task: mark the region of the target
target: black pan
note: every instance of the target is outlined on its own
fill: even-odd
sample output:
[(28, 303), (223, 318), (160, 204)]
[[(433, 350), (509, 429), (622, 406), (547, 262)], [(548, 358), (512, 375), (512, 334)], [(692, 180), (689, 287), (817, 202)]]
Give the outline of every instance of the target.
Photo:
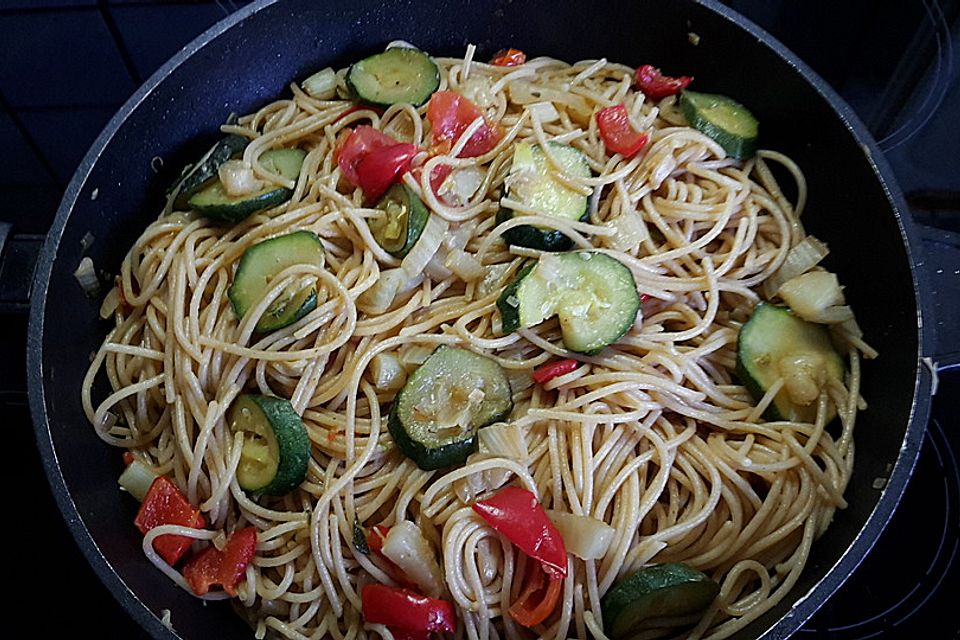
[[(292, 0), (255, 3), (215, 26), (165, 65), (128, 101), (96, 141), (70, 183), (38, 263), (31, 310), (28, 360), (31, 409), (44, 464), (61, 510), (88, 561), (131, 616), (156, 638), (250, 637), (250, 633), (227, 605), (205, 606), (167, 580), (142, 557), (140, 535), (132, 525), (136, 504), (116, 490), (121, 457), (95, 437), (80, 408), (80, 385), (90, 358), (107, 329), (97, 316), (98, 302), (86, 298), (71, 274), (85, 254), (100, 268), (116, 273), (123, 254), (161, 207), (163, 191), (184, 164), (209, 145), (229, 112), (248, 113), (285, 92), (287, 83), (326, 65), (342, 65), (380, 49), (391, 39), (404, 38), (435, 54), (462, 54), (466, 43), (475, 43), (482, 58), (507, 45), (568, 60), (603, 57), (632, 64), (651, 62), (696, 77), (697, 89), (731, 94), (750, 107), (762, 124), (762, 146), (789, 153), (806, 172), (811, 190), (804, 224), (833, 248), (828, 267), (838, 272), (869, 340), (883, 356), (865, 368), (863, 389), (872, 406), (858, 418), (856, 467), (847, 494), (850, 504), (814, 548), (808, 568), (791, 593), (776, 607), (750, 625), (742, 638), (787, 638), (831, 595), (868, 552), (896, 506), (914, 465), (928, 414), (933, 372), (921, 360), (935, 354), (916, 236), (889, 168), (857, 117), (819, 77), (762, 30), (713, 1), (622, 0), (613, 3), (491, 0), (460, 0), (442, 4), (364, 0), (332, 3)], [(173, 632), (159, 621), (164, 609), (172, 611)], [(890, 478), (882, 490), (875, 488), (876, 478)], [(82, 239), (89, 233), (95, 241), (88, 248)]]

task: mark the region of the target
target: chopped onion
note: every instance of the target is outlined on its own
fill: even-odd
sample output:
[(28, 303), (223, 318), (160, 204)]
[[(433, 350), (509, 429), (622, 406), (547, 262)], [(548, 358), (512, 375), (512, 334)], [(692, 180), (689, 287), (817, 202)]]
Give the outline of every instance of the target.
[(396, 298), (407, 293), (419, 285), (423, 279), (423, 274), (410, 278), (401, 268), (395, 268), (382, 271), (378, 279), (374, 285), (359, 296), (357, 303), (361, 310), (369, 313), (380, 314), (388, 310)]
[(607, 222), (606, 226), (613, 229), (617, 232), (609, 237), (612, 248), (626, 252), (634, 249), (641, 243), (650, 237), (648, 229), (641, 216), (633, 211), (624, 211), (621, 215)]
[(384, 555), (401, 569), (405, 575), (419, 587), (428, 597), (437, 598), (443, 594), (443, 575), (438, 564), (434, 550), (415, 524), (408, 521), (402, 521), (391, 527), (383, 543), (382, 551)]
[(487, 76), (481, 75), (471, 75), (462, 83), (461, 90), (462, 95), (468, 99), (480, 109), (484, 111), (496, 105), (496, 95), (492, 92), (493, 80)]
[(485, 175), (484, 171), (476, 165), (466, 167), (455, 169), (450, 173), (437, 190), (437, 196), (447, 203), (453, 206), (464, 206), (482, 185)]
[(328, 67), (313, 74), (302, 82), (302, 89), (310, 96), (319, 100), (331, 100), (336, 97), (337, 85), (337, 78), (336, 73), (332, 68)]
[(88, 256), (83, 257), (73, 275), (87, 296), (95, 296), (99, 290), (100, 285), (92, 259)]
[(444, 265), (464, 281), (469, 282), (482, 278), (485, 274), (484, 268), (478, 260), (471, 254), (460, 249), (453, 249), (448, 252)]
[(550, 123), (560, 120), (559, 112), (551, 102), (535, 102), (526, 106), (526, 109), (530, 111), (531, 115), (537, 119), (542, 124)]
[(410, 251), (403, 259), (401, 263), (401, 268), (411, 278), (420, 276), (441, 245), (448, 227), (447, 221), (437, 215), (430, 215), (420, 237)]
[(570, 513), (552, 510), (545, 511), (560, 533), (567, 551), (584, 560), (597, 560), (603, 558), (613, 539), (615, 532), (614, 528), (595, 518), (588, 516), (581, 516)]
[(118, 481), (121, 489), (126, 491), (138, 500), (142, 502), (154, 480), (160, 476), (150, 466), (135, 458), (126, 468), (119, 477)]
[(402, 40), (393, 40), (386, 46), (386, 50), (397, 48), (405, 48), (410, 49), (419, 50), (419, 48), (412, 44), (406, 41)]
[(488, 457), (502, 457), (526, 463), (528, 452), (523, 430), (517, 423), (496, 423), (483, 428), (478, 431), (478, 450), (481, 455)]
[(819, 322), (818, 318), (828, 309), (845, 303), (844, 296), (836, 275), (828, 271), (816, 270), (799, 275), (785, 282), (779, 289), (779, 295), (790, 307), (796, 314), (805, 320), (813, 322)]
[(232, 159), (223, 163), (218, 170), (218, 177), (227, 195), (234, 197), (239, 197), (254, 193), (264, 188), (264, 182), (255, 176), (251, 165), (239, 159)]
[(392, 353), (382, 352), (373, 357), (370, 364), (370, 369), (374, 384), (377, 389), (383, 391), (396, 391), (403, 387), (406, 381), (407, 375), (396, 355)]
[(510, 267), (510, 263), (499, 263), (485, 266), (485, 274), (478, 286), (478, 295), (482, 298), (487, 296), (499, 290), (505, 275)]
[(770, 276), (763, 284), (764, 294), (769, 299), (775, 297), (785, 282), (810, 270), (820, 262), (828, 253), (828, 247), (813, 236), (808, 236), (790, 250), (784, 262), (779, 269)]
[(508, 90), (512, 101), (518, 104), (533, 104), (548, 101), (555, 104), (563, 104), (583, 121), (589, 121), (593, 111), (585, 98), (576, 94), (559, 90), (539, 86), (523, 80), (512, 80), (508, 85)]
[(425, 345), (410, 345), (405, 348), (401, 348), (399, 359), (404, 368), (408, 371), (412, 368), (416, 368), (423, 364), (426, 360), (434, 351), (436, 347)]

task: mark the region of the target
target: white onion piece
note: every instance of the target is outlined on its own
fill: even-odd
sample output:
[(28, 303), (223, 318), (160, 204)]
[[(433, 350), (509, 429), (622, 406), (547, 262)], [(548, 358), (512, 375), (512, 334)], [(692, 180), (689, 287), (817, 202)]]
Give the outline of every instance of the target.
[(455, 169), (450, 173), (437, 190), (436, 195), (449, 205), (456, 206), (464, 206), (482, 185), (485, 175), (483, 170), (476, 166), (468, 166), (461, 168)]
[(649, 238), (649, 231), (641, 216), (633, 211), (624, 211), (621, 215), (609, 221), (606, 225), (612, 228), (617, 232), (608, 238), (613, 249), (625, 252), (633, 250), (641, 243)]
[(302, 82), (302, 88), (309, 96), (319, 100), (331, 100), (336, 97), (337, 87), (338, 83), (336, 73), (332, 68), (328, 67), (317, 72), (310, 76)]
[(401, 269), (406, 272), (409, 279), (420, 276), (441, 245), (448, 228), (448, 222), (439, 216), (435, 215), (430, 215), (421, 235), (410, 251), (403, 259), (401, 263)]
[(852, 310), (845, 303), (844, 296), (836, 275), (828, 271), (816, 270), (794, 277), (783, 284), (778, 292), (780, 296), (798, 316), (807, 321), (828, 324), (836, 324), (853, 318)]
[(412, 44), (406, 41), (400, 39), (391, 41), (386, 47), (386, 51), (395, 48), (405, 48), (410, 49), (419, 50), (419, 48)]
[(560, 119), (559, 113), (553, 104), (549, 102), (536, 102), (527, 105), (526, 108), (541, 124), (545, 124), (555, 122)]
[(89, 256), (85, 256), (81, 260), (73, 275), (87, 296), (93, 296), (98, 292), (100, 284), (98, 279), (93, 261)]
[(225, 162), (218, 168), (218, 177), (227, 195), (234, 197), (239, 197), (254, 193), (262, 189), (265, 183), (255, 176), (251, 165), (239, 159), (233, 159)]
[(466, 282), (474, 281), (483, 277), (486, 273), (484, 268), (476, 258), (471, 254), (460, 249), (452, 249), (448, 253), (443, 265), (448, 268), (460, 278)]
[(380, 391), (396, 391), (403, 387), (406, 381), (407, 375), (396, 355), (389, 352), (381, 352), (374, 356), (370, 363), (370, 370), (374, 386)]
[(567, 551), (584, 560), (597, 560), (603, 558), (613, 539), (615, 532), (614, 528), (595, 518), (588, 516), (581, 516), (570, 513), (552, 510), (546, 510), (547, 515), (557, 528), (564, 542)]
[(808, 236), (790, 250), (784, 262), (779, 269), (770, 276), (763, 284), (764, 295), (769, 299), (775, 297), (778, 293), (780, 288), (785, 282), (810, 270), (818, 264), (828, 253), (828, 247), (813, 236)]
[(118, 482), (122, 489), (129, 493), (139, 501), (142, 502), (154, 480), (160, 476), (150, 466), (135, 458), (125, 469), (119, 477)]
[(399, 567), (408, 578), (421, 588), (424, 594), (433, 598), (439, 598), (443, 593), (443, 575), (438, 564), (434, 550), (414, 522), (402, 521), (391, 527), (383, 543), (382, 554)]

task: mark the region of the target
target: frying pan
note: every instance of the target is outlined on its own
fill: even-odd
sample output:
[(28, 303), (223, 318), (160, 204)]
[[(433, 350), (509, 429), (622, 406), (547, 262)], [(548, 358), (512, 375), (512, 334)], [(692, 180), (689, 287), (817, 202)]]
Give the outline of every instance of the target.
[[(887, 165), (860, 121), (827, 85), (791, 53), (756, 26), (711, 0), (620, 0), (610, 3), (492, 0), (452, 0), (441, 5), (373, 0), (327, 3), (310, 0), (272, 0), (253, 4), (210, 29), (163, 67), (126, 103), (91, 147), (69, 186), (38, 261), (31, 304), (28, 367), (31, 410), (41, 455), (60, 509), (87, 560), (131, 616), (155, 638), (250, 637), (250, 631), (227, 604), (206, 606), (172, 584), (143, 558), (140, 535), (132, 525), (137, 505), (116, 489), (121, 456), (97, 439), (80, 409), (80, 385), (90, 357), (107, 330), (97, 315), (98, 301), (86, 298), (72, 274), (83, 256), (90, 256), (97, 267), (116, 274), (124, 252), (160, 210), (163, 192), (186, 162), (198, 156), (217, 137), (217, 128), (231, 112), (248, 113), (285, 92), (287, 83), (328, 65), (341, 66), (382, 48), (387, 41), (404, 38), (437, 55), (462, 54), (466, 43), (476, 43), (480, 59), (507, 45), (569, 61), (603, 57), (632, 64), (652, 62), (671, 72), (695, 75), (698, 90), (725, 93), (748, 105), (761, 121), (762, 146), (786, 152), (805, 170), (811, 191), (804, 225), (833, 248), (827, 266), (838, 273), (869, 341), (881, 352), (881, 359), (864, 367), (863, 391), (871, 407), (857, 419), (857, 462), (847, 494), (850, 504), (815, 545), (806, 571), (786, 599), (743, 631), (742, 638), (787, 638), (830, 596), (868, 552), (893, 511), (911, 474), (928, 416), (934, 372), (923, 360), (936, 355), (918, 236)], [(161, 611), (170, 610), (173, 630), (160, 622)]]

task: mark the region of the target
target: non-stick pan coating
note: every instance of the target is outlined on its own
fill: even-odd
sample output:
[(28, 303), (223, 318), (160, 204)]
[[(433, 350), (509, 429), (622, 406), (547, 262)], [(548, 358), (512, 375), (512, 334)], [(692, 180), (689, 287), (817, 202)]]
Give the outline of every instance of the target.
[[(697, 89), (727, 93), (749, 106), (761, 122), (761, 146), (788, 153), (807, 173), (810, 197), (803, 224), (833, 249), (827, 265), (838, 273), (869, 340), (883, 355), (864, 367), (864, 393), (871, 407), (858, 417), (856, 467), (846, 495), (850, 503), (813, 549), (813, 557), (796, 587), (777, 607), (754, 623), (742, 637), (786, 638), (827, 598), (866, 553), (888, 518), (913, 467), (927, 413), (928, 375), (917, 365), (922, 339), (917, 293), (899, 192), (863, 127), (828, 87), (766, 34), (717, 4), (662, 0), (597, 2), (510, 1), (410, 2), (290, 0), (252, 5), (207, 32), (154, 75), (119, 112), (96, 142), (70, 184), (41, 259), (32, 307), (29, 352), (31, 403), (40, 446), (56, 497), (86, 557), (131, 614), (156, 637), (171, 637), (158, 617), (169, 608), (174, 629), (182, 638), (249, 637), (250, 632), (227, 604), (205, 606), (172, 584), (143, 558), (140, 535), (132, 524), (137, 504), (117, 489), (121, 455), (96, 438), (80, 407), (80, 385), (90, 359), (108, 328), (97, 315), (99, 301), (87, 299), (71, 275), (83, 255), (91, 256), (98, 268), (115, 274), (125, 251), (160, 209), (163, 191), (184, 164), (208, 146), (228, 114), (249, 112), (286, 92), (287, 84), (327, 65), (344, 65), (400, 37), (438, 55), (461, 55), (467, 42), (477, 44), (480, 59), (507, 45), (569, 61), (602, 57), (631, 64), (653, 63), (669, 73), (694, 75)], [(90, 232), (95, 242), (84, 255), (81, 239)], [(876, 478), (891, 478), (883, 491), (874, 488)]]

